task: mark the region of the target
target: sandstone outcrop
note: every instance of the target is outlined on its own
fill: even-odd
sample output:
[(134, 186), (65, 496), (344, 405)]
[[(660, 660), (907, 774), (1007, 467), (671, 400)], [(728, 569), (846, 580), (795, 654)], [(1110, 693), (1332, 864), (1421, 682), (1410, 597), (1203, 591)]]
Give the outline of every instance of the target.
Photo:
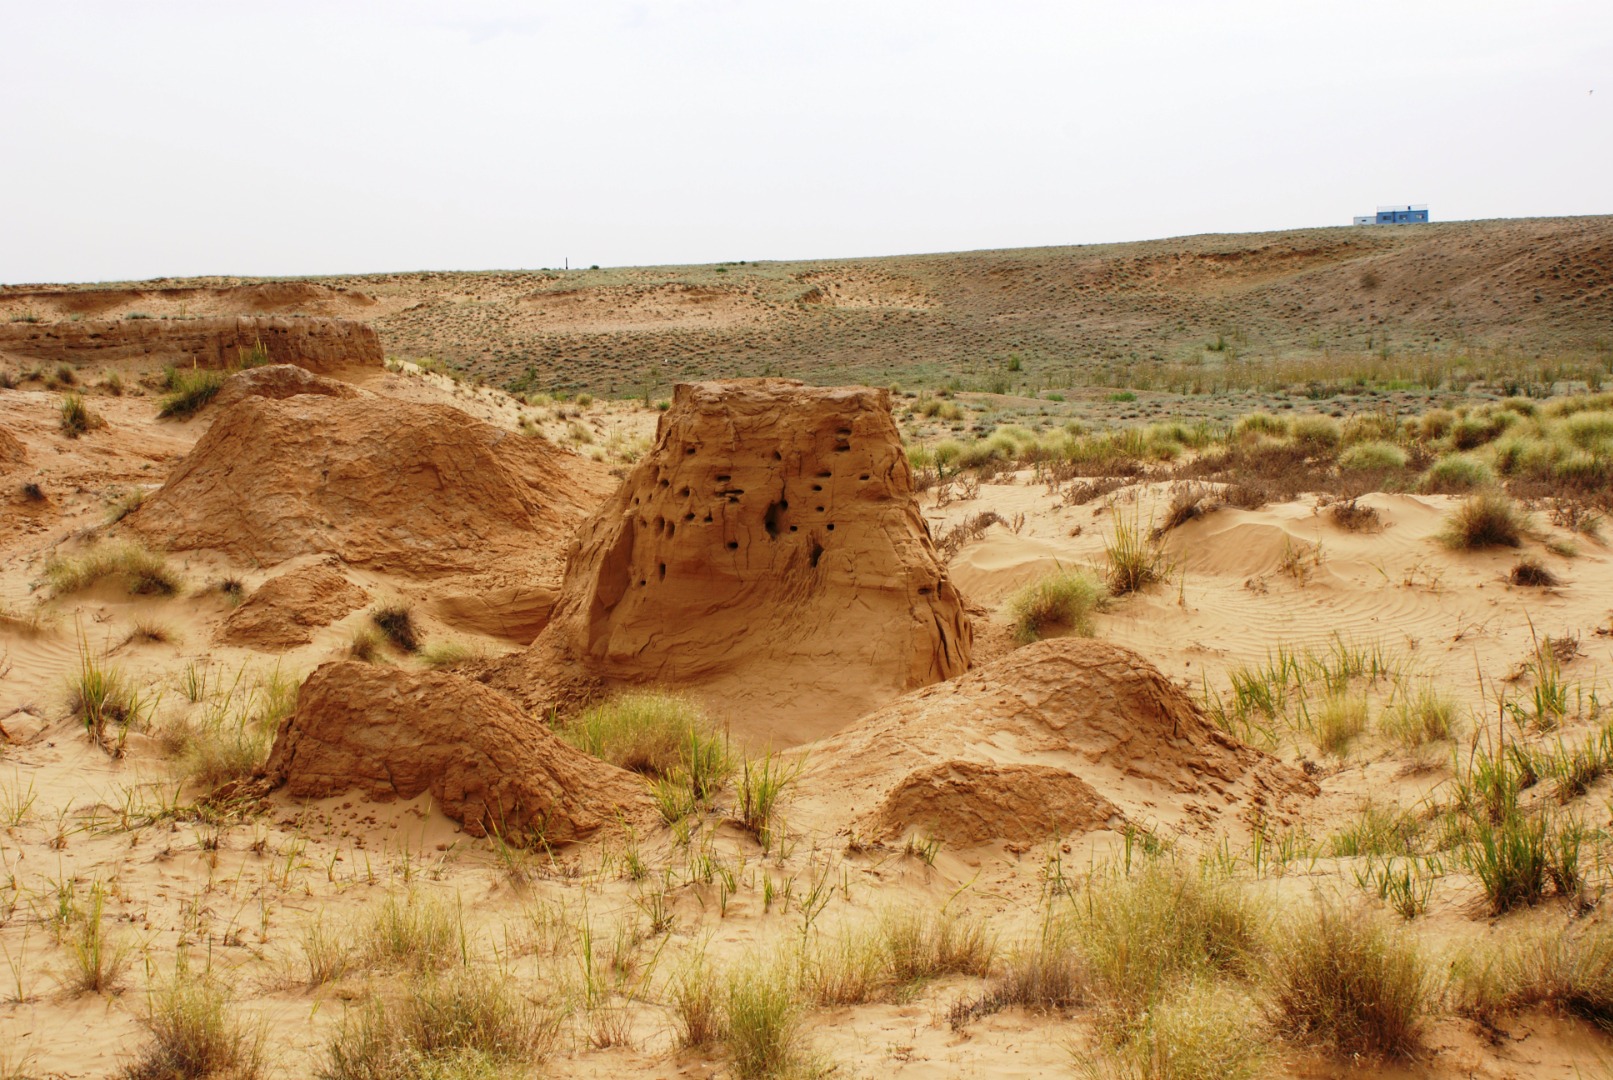
[(797, 788), (825, 822), (839, 821), (860, 834), (884, 839), (925, 833), (958, 847), (998, 840), (1026, 842), (1123, 826), (1126, 821), (1166, 831), (1212, 831), (1230, 814), (1247, 821), (1281, 821), (1294, 801), (1317, 793), (1312, 781), (1269, 755), (1243, 745), (1213, 726), (1187, 695), (1135, 651), (1092, 639), (1065, 638), (1038, 642), (948, 682), (906, 695), (813, 748)]
[(246, 397), (264, 397), (278, 400), (304, 394), (343, 398), (357, 398), (366, 393), (348, 383), (315, 374), (300, 366), (292, 364), (273, 364), (240, 371), (226, 379), (211, 403), (215, 410), (225, 408)]
[(301, 688), (295, 710), (283, 721), (263, 773), (270, 784), (297, 798), (322, 798), (352, 792), (373, 800), (411, 799), (428, 792), (434, 805), (477, 837), (493, 833), (521, 843), (538, 837), (551, 844), (582, 840), (618, 818), (632, 824), (649, 820), (654, 813), (643, 779), (570, 747), (503, 696), (471, 680), (448, 673), (412, 672), (349, 660), (325, 664), (314, 671)]
[(498, 666), (487, 678), (543, 707), (565, 697), (565, 681), (591, 680), (588, 691), (627, 683), (675, 686), (702, 699), (749, 741), (791, 745), (818, 738), (909, 689), (955, 676), (969, 666), (973, 628), (936, 552), (913, 497), (911, 472), (883, 389), (809, 387), (789, 379), (756, 379), (678, 385), (653, 446), (610, 499), (579, 531), (552, 620), (529, 651)]
[(603, 497), (610, 478), (604, 468), (536, 439), (499, 429), (450, 406), (401, 402), (370, 396), (352, 399), (302, 394), (282, 401), (248, 396), (224, 411), (162, 485), (126, 520), (129, 526), (168, 550), (214, 549), (242, 562), (270, 565), (302, 555), (330, 552), (350, 565), (415, 576), (476, 572), (512, 560), (531, 576), (557, 578), (564, 540)]
[(276, 576), (263, 584), (225, 619), (218, 636), (222, 643), (275, 651), (293, 648), (310, 642), (317, 630), (344, 617), (368, 601), (368, 593), (344, 577), (333, 561), (304, 567)]
[(224, 317), (216, 318), (20, 323), (0, 323), (0, 353), (26, 362), (101, 365), (123, 361), (223, 369), (239, 362), (242, 354), (261, 347), (270, 362), (294, 364), (321, 373), (354, 366), (381, 367), (384, 358), (376, 332), (364, 323), (343, 319), (276, 317)]

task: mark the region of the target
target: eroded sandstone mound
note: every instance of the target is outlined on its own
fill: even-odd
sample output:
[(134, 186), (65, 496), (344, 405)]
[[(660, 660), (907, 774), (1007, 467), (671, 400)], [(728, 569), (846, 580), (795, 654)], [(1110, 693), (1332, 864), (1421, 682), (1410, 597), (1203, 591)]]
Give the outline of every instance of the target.
[(956, 679), (906, 695), (814, 748), (797, 788), (820, 816), (848, 824), (858, 834), (886, 838), (925, 833), (956, 847), (996, 840), (1027, 842), (1121, 826), (1127, 821), (1168, 832), (1216, 828), (1227, 814), (1246, 821), (1281, 821), (1289, 802), (1317, 792), (1310, 780), (1269, 755), (1243, 745), (1212, 726), (1190, 698), (1145, 659), (1127, 648), (1089, 639), (1067, 638), (1035, 643)]
[(304, 394), (344, 398), (362, 397), (364, 392), (348, 383), (315, 374), (303, 367), (292, 364), (271, 364), (238, 372), (225, 380), (212, 402), (214, 409), (222, 409), (246, 397), (258, 397), (282, 399)]
[(319, 373), (354, 366), (380, 367), (384, 359), (377, 333), (367, 324), (345, 319), (274, 317), (216, 317), (212, 318), (0, 323), (0, 354), (38, 363), (102, 364), (126, 360), (220, 369), (239, 362), (243, 352), (260, 347), (271, 363), (293, 363)]
[(495, 428), (449, 406), (401, 402), (370, 396), (349, 399), (302, 394), (282, 401), (248, 396), (223, 412), (166, 481), (127, 521), (130, 526), (167, 550), (212, 549), (241, 561), (269, 565), (302, 555), (331, 552), (351, 565), (416, 576), (478, 571), (511, 559), (534, 575), (557, 574), (563, 541), (603, 496), (609, 478), (604, 468), (534, 439)]
[(0, 475), (26, 465), (28, 461), (28, 457), (25, 447), (18, 439), (4, 428), (0, 428)]
[(618, 818), (631, 824), (649, 818), (654, 812), (642, 779), (572, 748), (500, 694), (464, 677), (446, 673), (406, 671), (349, 660), (325, 664), (314, 671), (302, 686), (295, 711), (283, 721), (264, 771), (268, 783), (297, 798), (321, 798), (355, 792), (370, 799), (413, 798), (429, 792), (434, 805), (478, 837), (492, 832), (520, 843), (538, 836), (553, 844), (584, 839)]
[(345, 577), (332, 560), (280, 574), (262, 585), (226, 618), (218, 634), (220, 642), (269, 650), (291, 649), (310, 642), (317, 630), (345, 616), (368, 601), (368, 594)]
[(819, 737), (906, 690), (957, 675), (969, 665), (973, 632), (961, 600), (939, 562), (913, 497), (911, 471), (890, 412), (888, 391), (868, 388), (814, 388), (789, 379), (679, 384), (652, 447), (613, 496), (579, 531), (551, 623), (526, 655), (508, 661), (488, 677), (542, 706), (557, 683), (585, 675), (601, 684), (657, 684), (677, 687), (702, 698), (746, 737), (787, 746)]

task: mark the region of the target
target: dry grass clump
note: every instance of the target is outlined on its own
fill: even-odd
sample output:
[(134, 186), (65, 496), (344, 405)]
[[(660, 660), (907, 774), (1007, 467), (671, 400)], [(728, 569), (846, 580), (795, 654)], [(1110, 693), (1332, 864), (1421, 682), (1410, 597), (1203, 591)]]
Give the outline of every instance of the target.
[(982, 922), (940, 914), (930, 915), (912, 911), (889, 911), (870, 929), (849, 928), (834, 937), (803, 949), (800, 959), (802, 991), (818, 1005), (847, 1005), (879, 1000), (904, 1000), (925, 982), (951, 973), (985, 977), (990, 971), (997, 946)]
[(60, 429), (65, 436), (71, 439), (75, 439), (93, 430), (107, 426), (106, 422), (86, 405), (81, 395), (74, 393), (64, 394), (60, 407)]
[(384, 646), (384, 636), (373, 625), (359, 625), (353, 630), (349, 641), (348, 652), (353, 658), (367, 663), (379, 663), (385, 661)]
[(680, 696), (650, 691), (637, 691), (620, 694), (559, 723), (555, 734), (572, 745), (605, 761), (655, 778), (654, 796), (668, 820), (678, 820), (717, 793), (735, 771), (736, 763), (725, 734), (718, 733), (703, 711), (691, 701)]
[(1336, 500), (1327, 507), (1327, 516), (1337, 526), (1351, 532), (1376, 532), (1383, 528), (1382, 518), (1377, 509), (1369, 505), (1361, 504), (1357, 498)]
[(441, 640), (427, 643), (421, 646), (417, 654), (417, 659), (426, 667), (434, 669), (450, 667), (470, 661), (483, 659), (486, 655), (486, 650), (481, 647), (454, 640)]
[(45, 576), (55, 595), (62, 595), (82, 590), (102, 580), (114, 580), (120, 583), (130, 595), (173, 595), (181, 589), (181, 579), (167, 565), (164, 557), (134, 542), (108, 542), (95, 544), (75, 555), (53, 555), (45, 562)]
[(1403, 693), (1393, 707), (1379, 713), (1379, 729), (1387, 736), (1407, 749), (1412, 749), (1434, 742), (1448, 741), (1454, 737), (1457, 719), (1457, 705), (1452, 699), (1436, 690), (1432, 685), (1423, 685), (1414, 694)]
[(375, 996), (345, 1016), (329, 1045), (321, 1076), (329, 1080), (467, 1080), (528, 1075), (554, 1052), (564, 1016), (557, 1008), (528, 1001), (498, 972), (466, 967), (444, 976), (428, 975), (412, 979), (395, 1001)]
[(1495, 473), (1484, 462), (1464, 454), (1454, 454), (1439, 458), (1424, 474), (1418, 486), (1423, 492), (1449, 494), (1464, 493), (1493, 485), (1495, 481)]
[(1158, 1004), (1195, 981), (1216, 975), (1252, 975), (1263, 934), (1254, 904), (1231, 882), (1168, 859), (1147, 861), (1132, 872), (1095, 878), (1075, 901), (1075, 932), (1084, 960), (1091, 993), (1100, 1011), (1100, 1024), (1113, 1034), (1128, 1035)]
[(723, 995), (723, 1041), (730, 1055), (735, 1075), (746, 1080), (784, 1076), (806, 1071), (809, 1061), (801, 1022), (802, 1018), (789, 971), (780, 964), (742, 968), (729, 973)]
[(420, 644), (410, 608), (402, 604), (393, 604), (380, 608), (370, 614), (370, 619), (374, 626), (399, 650), (406, 653), (413, 653), (418, 651)]
[(1107, 1053), (1077, 1056), (1080, 1075), (1096, 1080), (1245, 1080), (1262, 1074), (1268, 1052), (1265, 1025), (1251, 1020), (1254, 1008), (1247, 996), (1229, 987), (1202, 982), (1159, 1003), (1123, 1043)]
[(1157, 540), (1165, 534), (1189, 521), (1212, 512), (1220, 506), (1209, 488), (1199, 483), (1187, 482), (1174, 484), (1171, 490), (1171, 499), (1164, 521), (1152, 531), (1151, 537)]
[(244, 671), (230, 688), (182, 718), (165, 726), (162, 735), (165, 745), (178, 757), (178, 773), (189, 783), (208, 791), (254, 776), (267, 757), (280, 722), (294, 709), (300, 682), (276, 670), (243, 686)]
[[(142, 718), (149, 705), (120, 668), (102, 663), (94, 658), (85, 641), (79, 643), (80, 662), (78, 672), (69, 681), (67, 699), (68, 712), (83, 723), (93, 742), (115, 754), (119, 754), (130, 726)], [(116, 728), (117, 738), (111, 738), (108, 732)]]
[(1270, 1006), (1274, 1025), (1289, 1037), (1326, 1044), (1341, 1054), (1389, 1057), (1409, 1055), (1420, 1045), (1422, 1019), (1431, 1002), (1433, 983), (1414, 942), (1401, 931), (1364, 912), (1350, 912), (1322, 904), (1286, 922), (1269, 959)]
[(147, 1015), (141, 1018), (152, 1039), (140, 1050), (134, 1063), (126, 1067), (121, 1074), (124, 1080), (202, 1080), (224, 1076), (234, 1080), (255, 1080), (263, 1074), (265, 1063), (263, 1028), (247, 1029), (230, 1013), (228, 993), (211, 977), (193, 977), (181, 970), (172, 982), (151, 995)]
[(1498, 1016), (1529, 1008), (1546, 1007), (1580, 1017), (1605, 1028), (1613, 1026), (1613, 927), (1601, 922), (1577, 929), (1563, 928), (1547, 932), (1520, 935), (1491, 950), (1462, 956), (1453, 969), (1452, 988), (1456, 1009), (1492, 1024)]
[(441, 970), (465, 958), (465, 938), (460, 911), (456, 905), (411, 893), (401, 898), (389, 895), (380, 908), (362, 922), (329, 925), (322, 918), (313, 920), (304, 930), (301, 945), (308, 974), (307, 986), (313, 988), (356, 971), (383, 969), (423, 973)]
[(105, 887), (99, 880), (90, 886), (88, 908), (70, 913), (76, 922), (66, 940), (69, 965), (63, 977), (64, 986), (72, 993), (105, 993), (117, 988), (128, 960), (128, 949), (108, 932), (105, 923)]
[(1460, 503), (1448, 520), (1439, 538), (1445, 545), (1454, 549), (1477, 549), (1496, 546), (1519, 547), (1529, 526), (1528, 518), (1509, 497), (1496, 492), (1481, 492)]
[(716, 981), (702, 954), (687, 962), (674, 977), (669, 987), (669, 996), (677, 1044), (685, 1048), (702, 1048), (714, 1045), (722, 1040), (724, 1033), (723, 1003), (717, 991)]
[(1102, 608), (1106, 596), (1105, 585), (1085, 570), (1059, 570), (1025, 586), (1009, 597), (1007, 608), (1017, 641), (1027, 644), (1038, 640), (1051, 630), (1064, 630), (1074, 635), (1088, 637), (1095, 633), (1093, 615)]
[(1554, 587), (1560, 584), (1558, 577), (1538, 559), (1531, 557), (1524, 557), (1515, 563), (1509, 573), (1509, 580), (1513, 585), (1525, 587)]
[(1105, 549), (1108, 568), (1106, 583), (1111, 594), (1121, 596), (1142, 590), (1152, 584), (1165, 580), (1172, 571), (1171, 562), (1158, 544), (1149, 540), (1134, 513), (1129, 521), (1123, 515), (1116, 513), (1113, 537), (1106, 542)]
[(195, 414), (217, 395), (229, 373), (223, 370), (209, 369), (180, 369), (170, 366), (165, 373), (165, 388), (171, 392), (161, 400), (158, 414), (159, 418), (187, 418)]
[(1355, 443), (1343, 452), (1338, 460), (1339, 469), (1349, 472), (1370, 473), (1386, 473), (1404, 469), (1409, 461), (1405, 451), (1392, 443), (1377, 441)]
[(1346, 756), (1353, 741), (1366, 731), (1368, 724), (1368, 704), (1365, 695), (1345, 693), (1330, 694), (1310, 714), (1311, 725), (1318, 747), (1322, 752), (1338, 757)]

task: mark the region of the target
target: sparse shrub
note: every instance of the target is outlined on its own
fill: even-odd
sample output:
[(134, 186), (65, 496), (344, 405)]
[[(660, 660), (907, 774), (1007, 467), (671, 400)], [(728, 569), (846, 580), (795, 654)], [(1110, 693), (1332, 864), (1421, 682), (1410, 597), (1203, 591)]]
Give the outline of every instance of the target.
[(1233, 430), (1233, 438), (1255, 438), (1264, 436), (1283, 438), (1289, 434), (1289, 424), (1282, 419), (1263, 412), (1256, 412), (1242, 416), (1235, 424)]
[(1338, 459), (1340, 469), (1351, 472), (1372, 473), (1388, 473), (1406, 468), (1408, 459), (1404, 450), (1394, 444), (1380, 441), (1368, 441), (1350, 446)]
[(1559, 579), (1538, 558), (1524, 557), (1515, 563), (1509, 573), (1509, 579), (1512, 584), (1524, 587), (1553, 587), (1560, 584)]
[(74, 393), (68, 393), (63, 396), (60, 408), (60, 429), (69, 439), (75, 439), (95, 429), (105, 427), (105, 422), (86, 405), (81, 395)]
[(406, 653), (413, 653), (419, 650), (419, 642), (411, 611), (406, 605), (394, 604), (382, 608), (371, 613), (371, 622), (395, 647)]
[(122, 396), (125, 388), (123, 379), (120, 373), (114, 370), (106, 370), (100, 384), (111, 396)]
[(800, 966), (805, 992), (820, 1005), (857, 1004), (878, 1000), (904, 1000), (922, 983), (951, 973), (983, 977), (989, 973), (996, 945), (982, 922), (945, 915), (894, 909), (883, 914), (872, 931), (851, 929), (802, 952)]
[(1454, 549), (1475, 549), (1498, 546), (1520, 547), (1528, 524), (1527, 518), (1508, 497), (1496, 492), (1482, 492), (1463, 501), (1453, 512), (1440, 536), (1443, 543)]
[(1338, 449), (1343, 437), (1338, 423), (1330, 417), (1319, 415), (1308, 415), (1295, 418), (1291, 426), (1292, 439), (1310, 454), (1319, 456), (1330, 454)]
[(123, 1070), (124, 1080), (208, 1080), (215, 1077), (228, 1077), (232, 1080), (257, 1080), (264, 1068), (264, 1032), (246, 1028), (230, 1013), (228, 995), (213, 977), (195, 977), (181, 970), (172, 982), (151, 994), (147, 1014), (140, 1019), (152, 1038), (139, 1052), (135, 1062)]
[(444, 976), (429, 975), (408, 982), (399, 1001), (373, 997), (345, 1017), (329, 1045), (321, 1076), (328, 1080), (469, 1080), (522, 1074), (551, 1056), (561, 1029), (562, 1014), (556, 1008), (530, 1003), (498, 973), (468, 967)]
[(44, 573), (56, 596), (79, 591), (105, 579), (117, 580), (132, 595), (172, 595), (181, 589), (181, 580), (167, 565), (163, 556), (134, 543), (110, 542), (94, 545), (73, 556), (53, 555), (46, 562)]
[[(143, 703), (138, 693), (119, 667), (103, 665), (92, 656), (86, 643), (81, 640), (79, 671), (69, 684), (68, 704), (69, 712), (83, 723), (92, 740), (100, 747), (116, 752), (122, 745), (123, 738), (131, 724), (140, 719), (143, 709)], [(118, 728), (119, 736), (109, 742), (108, 728)]]
[(1375, 532), (1383, 527), (1381, 516), (1375, 507), (1360, 503), (1358, 499), (1335, 500), (1327, 508), (1328, 517), (1339, 527), (1351, 532)]
[(1420, 1045), (1422, 1020), (1431, 999), (1432, 983), (1413, 940), (1375, 916), (1323, 905), (1290, 919), (1279, 936), (1268, 966), (1274, 1023), (1285, 1035), (1324, 1043), (1343, 1055), (1406, 1056)]
[(1171, 500), (1164, 521), (1151, 532), (1151, 539), (1157, 540), (1167, 533), (1189, 521), (1214, 511), (1220, 505), (1214, 500), (1212, 491), (1202, 483), (1187, 482), (1174, 484), (1171, 490)]
[(1105, 586), (1091, 574), (1083, 570), (1061, 570), (1045, 576), (1015, 592), (1008, 600), (1007, 608), (1018, 642), (1027, 643), (1038, 640), (1051, 629), (1063, 629), (1078, 636), (1092, 636), (1094, 632), (1093, 615), (1100, 610), (1105, 599)]
[(1419, 485), (1422, 491), (1433, 493), (1463, 493), (1495, 484), (1495, 476), (1489, 467), (1477, 459), (1465, 455), (1457, 454), (1440, 457), (1424, 474)]

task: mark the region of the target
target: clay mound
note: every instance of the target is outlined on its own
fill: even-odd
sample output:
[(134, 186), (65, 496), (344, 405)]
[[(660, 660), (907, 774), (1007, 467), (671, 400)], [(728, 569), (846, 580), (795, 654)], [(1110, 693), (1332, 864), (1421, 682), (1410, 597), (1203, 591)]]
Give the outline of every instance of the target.
[(214, 408), (224, 408), (246, 397), (257, 397), (283, 399), (303, 394), (309, 394), (343, 398), (363, 397), (364, 392), (347, 383), (317, 375), (300, 366), (289, 364), (273, 364), (242, 371), (226, 379), (212, 403)]
[(449, 406), (400, 402), (369, 396), (348, 399), (302, 394), (282, 401), (249, 396), (224, 411), (162, 486), (127, 520), (131, 526), (168, 550), (212, 549), (238, 560), (270, 565), (301, 555), (331, 552), (349, 564), (416, 576), (481, 570), (510, 559), (531, 572), (557, 573), (562, 542), (603, 496), (609, 477), (604, 467), (563, 453), (541, 441), (495, 428)]
[(446, 673), (411, 672), (354, 661), (339, 661), (316, 668), (300, 689), (296, 709), (282, 724), (264, 771), (268, 783), (297, 798), (323, 798), (355, 791), (369, 799), (413, 798), (428, 792), (434, 805), (476, 837), (493, 833), (520, 842), (539, 836), (551, 844), (582, 840), (619, 816), (629, 823), (649, 819), (654, 813), (642, 779), (566, 745), (503, 696), (463, 677)]
[(913, 498), (911, 472), (890, 413), (888, 391), (864, 388), (811, 388), (792, 380), (764, 379), (678, 385), (652, 448), (604, 507), (580, 529), (551, 623), (529, 651), (502, 664), (487, 677), (543, 707), (567, 696), (560, 683), (586, 677), (604, 684), (661, 684), (690, 691), (728, 719), (739, 736), (786, 746), (820, 737), (901, 693), (966, 671), (972, 643), (971, 623), (933, 547)]
[(295, 364), (320, 373), (354, 366), (381, 367), (384, 359), (376, 331), (362, 323), (343, 319), (275, 317), (216, 317), (189, 319), (148, 319), (43, 323), (0, 323), (0, 352), (31, 362), (97, 365), (121, 361), (165, 363), (214, 369), (238, 364), (243, 352), (261, 347), (270, 362)]
[(1282, 820), (1287, 802), (1318, 790), (1304, 775), (1216, 730), (1181, 688), (1132, 650), (1089, 639), (1064, 638), (1036, 643), (947, 683), (909, 694), (814, 748), (798, 786), (825, 819), (844, 822), (861, 835), (882, 838), (925, 833), (955, 846), (1002, 840), (1026, 842), (1120, 826), (1125, 822), (1186, 832), (1214, 830), (1227, 812), (1268, 822)]
[(4, 429), (0, 427), (0, 473), (5, 473), (24, 466), (28, 463), (28, 456), (25, 447), (17, 438)]
[(315, 631), (343, 617), (368, 601), (368, 593), (347, 580), (332, 560), (276, 576), (260, 587), (227, 617), (218, 634), (220, 643), (246, 646), (273, 651), (294, 648), (312, 641)]

